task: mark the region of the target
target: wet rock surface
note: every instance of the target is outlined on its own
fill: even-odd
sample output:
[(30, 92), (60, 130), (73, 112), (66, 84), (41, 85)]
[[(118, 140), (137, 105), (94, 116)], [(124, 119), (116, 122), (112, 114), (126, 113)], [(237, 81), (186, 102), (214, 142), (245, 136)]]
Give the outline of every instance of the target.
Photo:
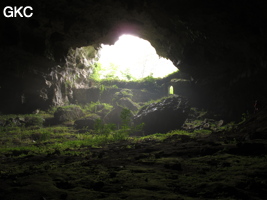
[(169, 97), (162, 100), (156, 103), (153, 103), (148, 105), (141, 108), (139, 112), (135, 115), (134, 119), (134, 123), (137, 125), (142, 123), (146, 124), (144, 126), (144, 131), (146, 134), (161, 133), (166, 133), (171, 130), (180, 129), (181, 127), (184, 123), (189, 113), (189, 109), (190, 109), (188, 102), (185, 98), (178, 96), (174, 95), (174, 96)]

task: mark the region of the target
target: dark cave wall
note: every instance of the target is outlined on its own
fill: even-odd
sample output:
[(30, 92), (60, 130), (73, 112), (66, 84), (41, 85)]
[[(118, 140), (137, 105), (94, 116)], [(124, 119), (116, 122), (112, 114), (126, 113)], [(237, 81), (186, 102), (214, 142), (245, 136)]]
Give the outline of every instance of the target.
[(250, 103), (257, 99), (265, 102), (266, 85), (265, 81), (266, 67), (266, 31), (266, 4), (264, 0), (207, 1), (187, 0), (144, 1), (138, 0), (108, 0), (98, 1), (66, 0), (50, 1), (46, 0), (32, 1), (1, 1), (1, 9), (8, 5), (31, 5), (34, 10), (33, 18), (5, 18), (1, 16), (0, 27), (1, 61), (0, 87), (1, 100), (0, 111), (15, 112), (26, 107), (21, 102), (22, 95), (26, 95), (31, 109), (64, 103), (70, 99), (72, 90), (66, 87), (67, 76), (73, 76), (78, 73), (83, 74), (75, 70), (75, 65), (71, 67), (74, 71), (70, 73), (70, 68), (64, 68), (69, 50), (83, 46), (92, 45), (97, 49), (101, 43), (113, 44), (121, 33), (132, 33), (150, 41), (160, 55), (169, 58), (180, 70), (191, 77), (193, 93), (190, 97), (193, 104), (222, 112), (230, 116), (238, 115), (250, 108)]

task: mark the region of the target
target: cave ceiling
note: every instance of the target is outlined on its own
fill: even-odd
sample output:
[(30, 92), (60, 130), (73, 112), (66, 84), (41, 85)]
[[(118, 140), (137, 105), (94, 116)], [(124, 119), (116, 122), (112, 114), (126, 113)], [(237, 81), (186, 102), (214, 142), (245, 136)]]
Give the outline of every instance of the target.
[(102, 43), (113, 44), (121, 34), (126, 33), (136, 35), (150, 41), (160, 55), (171, 59), (179, 69), (188, 73), (197, 79), (207, 76), (215, 76), (229, 70), (233, 73), (241, 73), (256, 65), (266, 65), (266, 26), (265, 1), (225, 1), (167, 0), (163, 1), (133, 0), (126, 1), (118, 0), (105, 0), (101, 1), (87, 0), (30, 1), (23, 1), (1, 2), (2, 6), (11, 5), (32, 5), (34, 12), (33, 18), (1, 18), (1, 40), (2, 46), (12, 46), (33, 54), (46, 57), (50, 54), (58, 62), (64, 58), (70, 47), (77, 47), (93, 45), (97, 48)]

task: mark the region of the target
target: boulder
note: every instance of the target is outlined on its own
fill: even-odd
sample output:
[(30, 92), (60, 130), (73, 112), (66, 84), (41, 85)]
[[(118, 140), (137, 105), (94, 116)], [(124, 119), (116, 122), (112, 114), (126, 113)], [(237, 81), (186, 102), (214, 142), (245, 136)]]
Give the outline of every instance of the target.
[(78, 119), (84, 116), (85, 115), (84, 113), (79, 106), (67, 106), (65, 107), (58, 107), (54, 114), (54, 117), (57, 122), (63, 122)]
[[(113, 110), (112, 110), (104, 117), (104, 121), (106, 124), (109, 123), (115, 124), (120, 126), (122, 123), (122, 119), (121, 115), (122, 111), (126, 108), (119, 106), (114, 106)], [(130, 116), (128, 117), (132, 118), (133, 116), (132, 112), (130, 112)]]
[(93, 114), (91, 115), (81, 119), (76, 120), (74, 124), (75, 126), (75, 128), (80, 129), (86, 128), (87, 129), (94, 129), (95, 121), (98, 119), (100, 119), (100, 116), (95, 114)]
[[(129, 89), (122, 89), (121, 91), (117, 92), (113, 95), (113, 108), (104, 118), (104, 122), (106, 123), (110, 123), (118, 125), (120, 125), (122, 124), (121, 113), (123, 110), (124, 109), (128, 109), (131, 111), (138, 111), (139, 105), (131, 100), (131, 98), (133, 94), (131, 90)], [(131, 112), (130, 115), (131, 119), (133, 117), (133, 113)]]
[(131, 99), (127, 97), (122, 97), (124, 98), (120, 98), (117, 102), (120, 106), (125, 107), (132, 111), (137, 111), (139, 109), (139, 105), (131, 100)]
[(136, 115), (134, 118), (134, 124), (136, 125), (144, 123), (144, 127), (143, 130), (145, 135), (157, 133), (166, 133), (172, 130), (180, 129), (183, 124), (188, 116), (190, 108), (186, 99), (176, 95), (172, 96), (161, 100), (161, 101), (153, 103), (143, 107)]
[(123, 109), (122, 107), (118, 106), (114, 106), (113, 110), (112, 110), (104, 117), (104, 121), (106, 124), (109, 123), (117, 124), (121, 124), (121, 120), (120, 115)]
[(91, 111), (91, 112), (96, 114), (100, 116), (102, 118), (103, 118), (111, 111), (113, 106), (112, 106), (108, 104), (104, 104), (98, 103), (100, 104), (96, 104)]
[[(114, 106), (117, 106), (126, 108), (132, 111), (137, 111), (139, 109), (139, 105), (133, 101), (132, 100), (133, 94), (132, 90), (128, 89), (123, 89), (118, 92), (117, 92), (113, 95), (113, 99), (112, 99)], [(118, 107), (117, 111), (119, 109)]]

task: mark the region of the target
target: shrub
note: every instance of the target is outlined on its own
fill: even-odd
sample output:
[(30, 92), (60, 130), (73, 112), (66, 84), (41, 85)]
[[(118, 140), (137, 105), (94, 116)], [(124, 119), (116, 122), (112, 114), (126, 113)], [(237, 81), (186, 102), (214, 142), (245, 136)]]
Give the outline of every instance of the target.
[(113, 107), (113, 106), (107, 103), (102, 103), (99, 101), (95, 102), (92, 102), (83, 106), (83, 111), (86, 113), (96, 113), (98, 111), (103, 110), (105, 109), (110, 111)]

